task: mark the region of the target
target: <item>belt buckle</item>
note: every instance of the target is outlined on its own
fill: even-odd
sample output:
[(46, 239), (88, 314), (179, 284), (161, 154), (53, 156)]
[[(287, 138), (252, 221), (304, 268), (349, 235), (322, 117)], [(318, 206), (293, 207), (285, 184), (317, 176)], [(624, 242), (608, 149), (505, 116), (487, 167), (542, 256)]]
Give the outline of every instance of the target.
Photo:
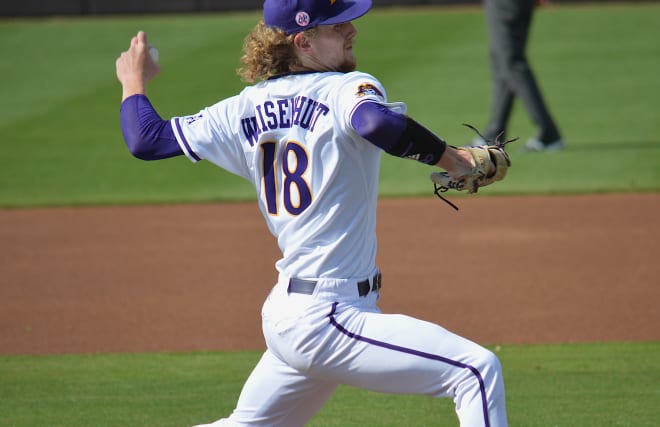
[(364, 280), (357, 283), (357, 288), (359, 297), (365, 297), (369, 294), (371, 287), (371, 286), (368, 279)]
[(367, 279), (357, 283), (358, 293), (360, 297), (365, 297), (371, 292), (375, 292), (380, 290), (382, 277), (380, 272), (375, 274), (371, 280)]
[(371, 291), (373, 292), (378, 291), (381, 289), (382, 283), (382, 274), (379, 272), (374, 275), (374, 276), (372, 280), (372, 284)]

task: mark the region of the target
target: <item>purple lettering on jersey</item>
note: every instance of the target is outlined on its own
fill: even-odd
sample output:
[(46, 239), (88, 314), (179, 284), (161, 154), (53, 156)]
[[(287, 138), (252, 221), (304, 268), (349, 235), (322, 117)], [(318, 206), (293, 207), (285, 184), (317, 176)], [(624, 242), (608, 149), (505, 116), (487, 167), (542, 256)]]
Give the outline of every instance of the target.
[(275, 101), (267, 100), (262, 104), (255, 106), (255, 116), (241, 118), (241, 125), (245, 138), (251, 147), (257, 144), (260, 134), (269, 130), (288, 128), (294, 127), (294, 125), (306, 130), (313, 131), (318, 119), (322, 116), (326, 116), (330, 111), (329, 107), (311, 98), (304, 96), (299, 96), (294, 98), (282, 99)]
[(299, 96), (291, 99), (292, 105), (292, 116), (294, 125), (299, 125), (301, 112), (307, 98), (307, 97), (303, 96)]
[(272, 111), (275, 106), (273, 102), (267, 100), (264, 104), (264, 113), (269, 120), (267, 120), (267, 125), (269, 129), (276, 129), (278, 126), (277, 118), (276, 114)]
[(258, 139), (259, 135), (261, 132), (257, 124), (257, 120), (255, 116), (251, 117), (243, 118), (241, 121), (242, 128), (245, 136), (250, 145), (250, 146), (254, 146)]
[(307, 98), (307, 104), (305, 110), (300, 119), (300, 125), (304, 130), (309, 128), (313, 112), (314, 112), (314, 107), (317, 102), (311, 98)]
[(279, 112), (279, 128), (290, 128), (292, 125), (290, 118), (288, 115), (289, 99), (281, 99), (277, 101)]
[(307, 105), (300, 121), (300, 127), (304, 129), (309, 129), (309, 126), (312, 120), (312, 115), (314, 114), (314, 110), (316, 106), (317, 102), (310, 98), (307, 98)]
[(329, 108), (325, 105), (317, 102), (316, 112), (315, 110), (314, 115), (314, 116), (311, 122), (311, 124), (309, 128), (310, 131), (314, 131), (314, 128), (316, 123), (318, 119), (321, 115), (325, 116), (329, 112)]
[(266, 130), (268, 128), (266, 124), (261, 110), (262, 110), (262, 106), (260, 105), (259, 104), (256, 108), (257, 114), (259, 118), (261, 126), (260, 132), (262, 132)]

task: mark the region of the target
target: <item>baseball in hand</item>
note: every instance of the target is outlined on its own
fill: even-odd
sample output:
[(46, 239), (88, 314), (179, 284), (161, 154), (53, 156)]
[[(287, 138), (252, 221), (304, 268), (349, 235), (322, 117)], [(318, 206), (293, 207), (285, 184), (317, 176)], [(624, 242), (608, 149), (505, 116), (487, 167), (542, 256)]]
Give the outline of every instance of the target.
[(150, 57), (151, 57), (154, 62), (158, 63), (159, 59), (159, 52), (157, 48), (153, 46), (150, 45), (148, 49)]

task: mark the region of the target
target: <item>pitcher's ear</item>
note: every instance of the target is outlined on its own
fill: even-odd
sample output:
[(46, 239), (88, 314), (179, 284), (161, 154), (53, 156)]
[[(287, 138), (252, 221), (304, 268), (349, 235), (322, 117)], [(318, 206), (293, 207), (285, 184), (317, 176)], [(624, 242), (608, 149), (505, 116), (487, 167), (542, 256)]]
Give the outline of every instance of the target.
[(310, 49), (311, 47), (310, 41), (308, 36), (303, 32), (298, 32), (300, 33), (295, 34), (293, 41), (295, 47), (300, 50), (302, 51), (306, 51)]

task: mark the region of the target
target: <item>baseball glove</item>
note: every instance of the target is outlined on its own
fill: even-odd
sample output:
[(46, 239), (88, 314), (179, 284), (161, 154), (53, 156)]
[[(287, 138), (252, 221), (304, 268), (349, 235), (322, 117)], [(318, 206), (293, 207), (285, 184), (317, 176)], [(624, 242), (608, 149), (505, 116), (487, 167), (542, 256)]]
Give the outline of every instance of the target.
[(486, 143), (487, 145), (458, 147), (457, 150), (463, 150), (468, 151), (473, 158), (475, 166), (469, 173), (458, 178), (453, 178), (446, 172), (433, 172), (430, 177), (434, 185), (435, 189), (434, 193), (458, 211), (458, 207), (449, 201), (440, 194), (445, 192), (451, 189), (459, 191), (467, 190), (469, 194), (477, 192), (480, 187), (489, 185), (496, 181), (502, 180), (506, 175), (511, 163), (508, 155), (504, 150), (505, 145), (518, 139), (516, 138), (504, 141), (500, 140), (502, 134), (498, 135), (494, 140), (490, 141), (486, 140), (479, 132), (476, 128), (468, 124), (463, 124), (476, 132)]

